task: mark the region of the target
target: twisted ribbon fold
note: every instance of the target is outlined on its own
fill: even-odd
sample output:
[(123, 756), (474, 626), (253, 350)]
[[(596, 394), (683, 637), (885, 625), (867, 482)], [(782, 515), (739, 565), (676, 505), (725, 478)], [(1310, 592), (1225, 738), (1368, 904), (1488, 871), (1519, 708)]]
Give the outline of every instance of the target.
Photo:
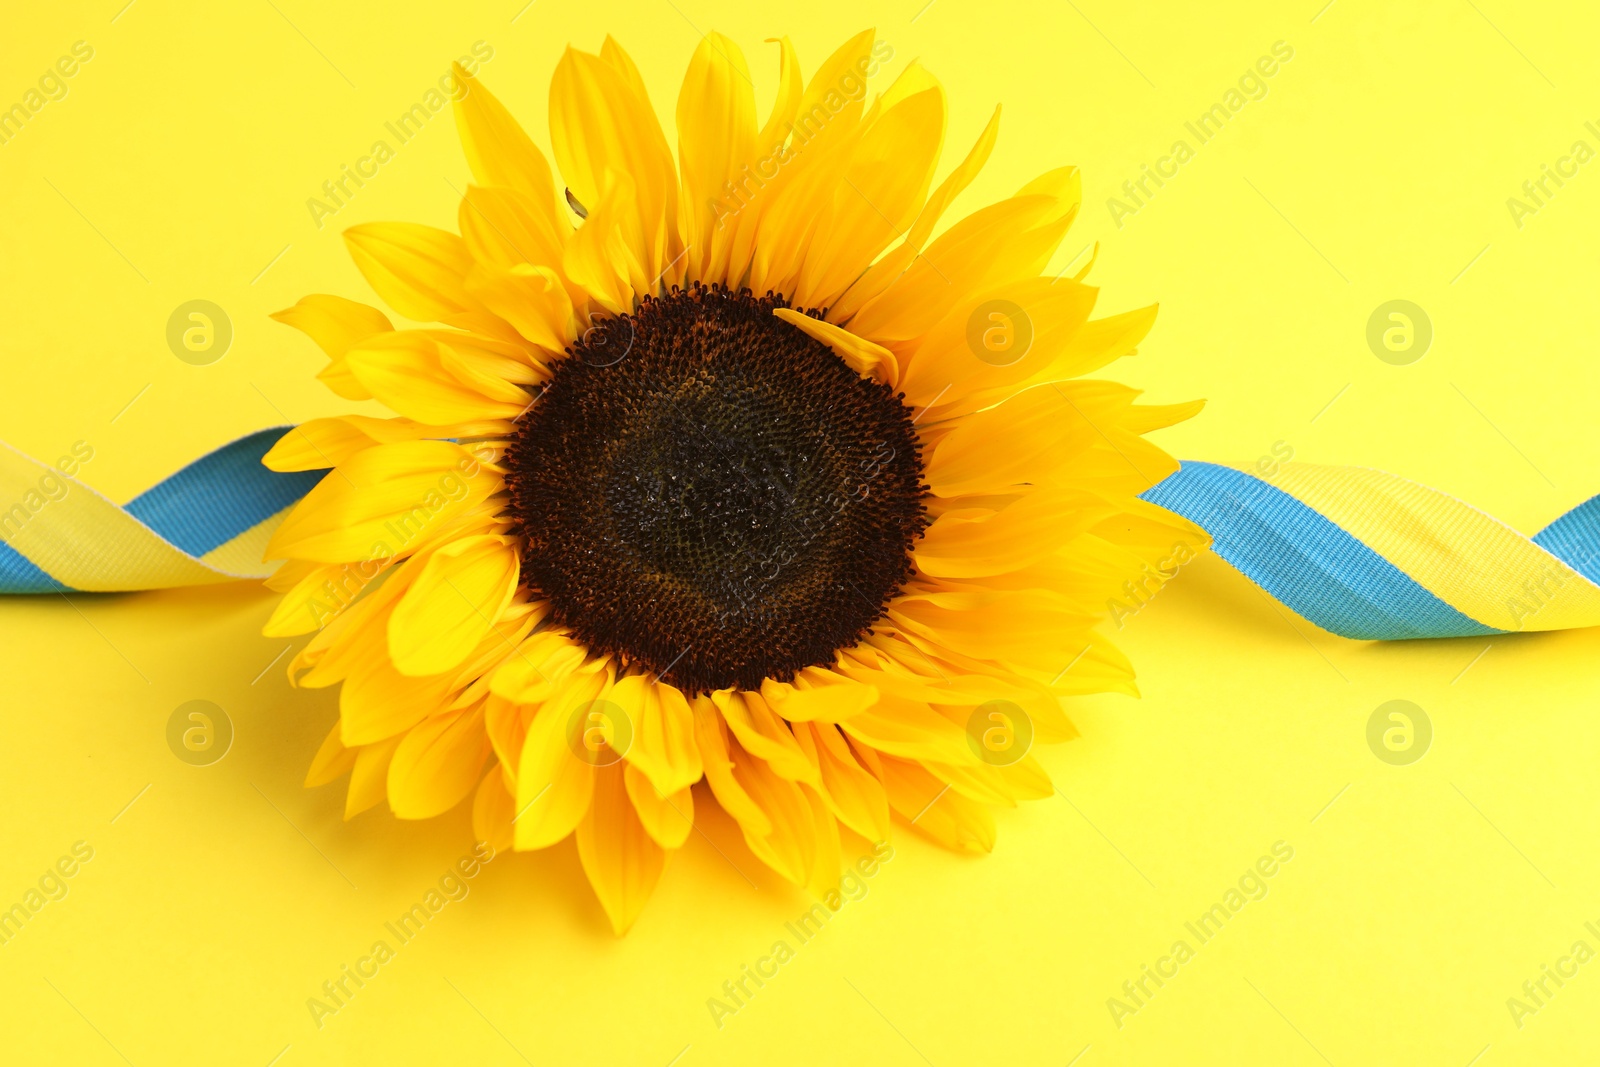
[[(1321, 628), (1348, 638), (1384, 640), (1467, 636), (1600, 625), (1600, 496), (1590, 499), (1529, 538), (1449, 495), (1381, 471), (1287, 463), (1269, 482), (1238, 469), (1192, 460), (1141, 496), (1187, 518), (1209, 532), (1215, 552), (1275, 598)], [(275, 568), (261, 562), (262, 550), (286, 511), (320, 479), (323, 472), (276, 473), (260, 465), (261, 458), (290, 427), (277, 426), (253, 433), (205, 455), (120, 507), (57, 469), (0, 444), (0, 503), (15, 501), (0, 513), (0, 593), (105, 592), (175, 587), (267, 576)]]
[(290, 427), (277, 426), (252, 433), (205, 455), (120, 507), (77, 480), (0, 442), (0, 561), (0, 593), (111, 592), (186, 586), (268, 576), (276, 567), (261, 561), (268, 539), (285, 512), (321, 479), (323, 472), (274, 473), (261, 465), (261, 458)]
[(1142, 494), (1142, 498), (1188, 518), (1211, 534), (1216, 553), (1285, 605), (1326, 630), (1347, 638), (1385, 640), (1483, 635), (1528, 630), (1551, 630), (1600, 625), (1600, 497), (1592, 498), (1529, 538), (1447, 494), (1375, 469), (1283, 464), (1271, 483), (1241, 471), (1210, 463), (1186, 461), (1177, 472)]

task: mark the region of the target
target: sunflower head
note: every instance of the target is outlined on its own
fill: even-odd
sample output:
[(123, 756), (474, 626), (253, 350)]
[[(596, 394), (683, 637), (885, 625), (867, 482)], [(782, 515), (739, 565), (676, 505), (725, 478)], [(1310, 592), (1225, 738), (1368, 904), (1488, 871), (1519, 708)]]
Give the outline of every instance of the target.
[(826, 895), (853, 837), (887, 841), (895, 817), (949, 847), (986, 852), (995, 842), (991, 809), (1052, 792), (1030, 746), (1074, 736), (1062, 699), (1089, 691), (1133, 691), (1131, 669), (1100, 631), (1107, 605), (1176, 545), (1203, 545), (1199, 529), (1136, 498), (1177, 465), (1141, 435), (1191, 415), (1199, 405), (1137, 406), (1133, 389), (1080, 376), (1132, 351), (1153, 323), (1153, 308), (1091, 320), (1097, 290), (1045, 269), (1079, 206), (1077, 171), (1056, 169), (934, 234), (995, 145), (999, 113), (935, 187), (947, 117), (944, 89), (915, 62), (867, 102), (892, 52), (868, 31), (848, 41), (807, 80), (787, 39), (780, 40), (777, 100), (759, 126), (750, 76), (737, 44), (713, 33), (696, 49), (677, 102), (677, 163), (632, 60), (608, 37), (597, 56), (569, 49), (556, 68), (550, 98), (551, 148), (562, 179), (505, 108), (463, 69), (454, 113), (474, 181), (460, 203), (459, 234), (408, 223), (361, 224), (344, 234), (357, 265), (389, 308), (428, 327), (397, 329), (383, 311), (336, 296), (312, 295), (274, 317), (307, 333), (330, 357), (320, 378), (342, 398), (380, 400), (397, 418), (327, 417), (296, 427), (266, 457), (274, 470), (329, 470), (277, 530), (267, 555), (287, 561), (270, 583), (284, 593), (268, 634), (313, 634), (289, 667), (297, 685), (340, 686), (340, 718), (312, 764), (308, 785), (349, 774), (347, 817), (385, 800), (401, 818), (433, 817), (472, 796), (475, 833), (496, 848), (543, 849), (570, 838), (614, 928), (626, 930), (693, 825), (695, 805), (718, 804), (737, 822), (752, 854), (790, 880)]

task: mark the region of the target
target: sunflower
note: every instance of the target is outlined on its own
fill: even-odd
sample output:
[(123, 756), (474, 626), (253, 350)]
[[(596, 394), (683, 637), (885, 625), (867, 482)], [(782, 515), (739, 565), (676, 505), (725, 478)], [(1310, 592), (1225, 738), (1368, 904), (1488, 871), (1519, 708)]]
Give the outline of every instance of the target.
[(312, 295), (274, 317), (308, 334), (330, 358), (319, 378), (342, 398), (379, 401), (399, 416), (318, 418), (291, 430), (265, 459), (272, 469), (329, 471), (275, 531), (267, 556), (286, 561), (269, 584), (284, 595), (265, 632), (313, 635), (289, 665), (294, 684), (341, 687), (339, 720), (313, 761), (308, 786), (349, 774), (347, 818), (386, 800), (399, 818), (435, 817), (471, 797), (474, 833), (497, 848), (543, 849), (569, 838), (614, 929), (628, 929), (703, 805), (720, 804), (762, 863), (826, 898), (852, 841), (886, 842), (894, 816), (950, 848), (987, 852), (995, 841), (992, 809), (1053, 792), (1030, 746), (1074, 737), (1062, 699), (1091, 691), (1133, 691), (1131, 667), (1102, 632), (1106, 609), (1178, 546), (1200, 547), (1203, 531), (1135, 496), (1177, 465), (1141, 435), (1192, 415), (1199, 405), (1136, 406), (1134, 389), (1078, 377), (1134, 350), (1153, 322), (1154, 307), (1091, 320), (1097, 289), (1044, 271), (1080, 205), (1077, 170), (1055, 169), (933, 235), (949, 206), (982, 169), (997, 139), (999, 113), (935, 188), (947, 114), (942, 86), (915, 62), (868, 104), (866, 83), (893, 54), (870, 30), (850, 39), (806, 82), (788, 39), (780, 40), (777, 100), (758, 129), (751, 79), (737, 44), (712, 33), (695, 50), (677, 102), (678, 166), (633, 61), (608, 37), (597, 55), (568, 49), (553, 74), (549, 127), (559, 186), (545, 156), (499, 101), (458, 66), (455, 118), (474, 180), (459, 203), (459, 234), (412, 223), (359, 224), (344, 234), (358, 269), (389, 308), (429, 328), (396, 328), (383, 311), (333, 295)]

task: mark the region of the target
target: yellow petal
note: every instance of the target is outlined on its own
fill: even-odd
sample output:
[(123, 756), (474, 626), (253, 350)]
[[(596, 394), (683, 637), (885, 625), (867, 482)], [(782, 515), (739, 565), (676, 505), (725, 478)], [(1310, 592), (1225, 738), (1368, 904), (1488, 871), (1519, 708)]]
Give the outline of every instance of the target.
[[(940, 460), (929, 461), (930, 481), (939, 496), (1011, 491), (1009, 487), (1025, 484), (1075, 486), (1118, 496), (1131, 496), (1150, 487), (1177, 470), (1177, 461), (1142, 434), (1193, 416), (1203, 407), (1203, 400), (1174, 405), (1144, 406), (1133, 403), (1140, 392), (1117, 383), (1097, 380), (1075, 380), (1028, 387), (995, 406), (959, 419), (955, 430), (935, 447), (942, 447), (953, 439), (960, 442), (946, 458), (952, 465), (936, 476), (931, 473)], [(1007, 418), (1016, 426), (1018, 452), (1005, 458), (993, 470), (965, 481), (961, 489), (949, 475), (958, 467), (970, 474), (977, 452), (969, 450), (984, 430), (997, 434)]]
[(390, 321), (380, 310), (341, 297), (323, 294), (304, 296), (295, 306), (270, 314), (272, 318), (302, 331), (312, 338), (333, 362), (319, 376), (337, 395), (354, 400), (369, 399), (370, 395), (343, 368), (343, 356), (351, 346), (372, 336), (393, 330)]
[[(924, 762), (922, 766), (961, 795), (982, 804), (993, 806), (1016, 807), (1016, 796), (999, 768), (981, 764), (963, 767), (954, 767), (932, 762)], [(1045, 796), (1051, 795), (1046, 789)]]
[[(1205, 403), (1203, 399), (1167, 405), (1130, 405), (1120, 422), (1123, 429), (1136, 436), (1169, 426), (1193, 417), (1202, 409)], [(1073, 385), (1087, 385), (1091, 383), (1067, 383), (1063, 388)]]
[(517, 773), (517, 813), (514, 817), (514, 836), (516, 848), (523, 850), (549, 847), (571, 834), (588, 811), (594, 787), (595, 767), (575, 754), (570, 727), (574, 712), (602, 695), (609, 684), (604, 672), (591, 672), (574, 678), (559, 696), (545, 703), (530, 722)]
[(934, 763), (924, 763), (923, 767), (936, 777), (950, 785), (954, 791), (981, 804), (992, 806), (1016, 807), (1019, 800), (1036, 800), (1053, 796), (1054, 788), (1047, 774), (1032, 755), (1028, 753), (1010, 765), (996, 766), (985, 764), (957, 767)]
[(304, 784), (308, 788), (324, 785), (350, 772), (356, 761), (359, 750), (345, 747), (340, 737), (340, 728), (337, 721), (315, 756), (308, 770)]
[(908, 759), (937, 761), (959, 766), (977, 763), (977, 758), (970, 746), (964, 729), (925, 705), (890, 698), (883, 700), (873, 709), (850, 718), (839, 725), (840, 729), (851, 738), (875, 749)]
[(903, 236), (925, 201), (942, 145), (946, 111), (944, 91), (928, 77), (932, 86), (886, 106), (882, 114), (866, 128), (841, 172), (840, 182), (824, 219), (820, 220), (792, 295), (796, 305), (829, 306), (892, 241)]
[(929, 198), (901, 244), (873, 264), (830, 308), (830, 321), (845, 322), (869, 300), (879, 295), (897, 280), (920, 252), (938, 221), (955, 197), (969, 185), (987, 161), (997, 139), (1001, 108), (997, 106), (988, 124), (964, 160), (950, 173)]
[(610, 40), (604, 58), (568, 49), (558, 64), (551, 84), (549, 125), (552, 145), (562, 174), (575, 197), (590, 210), (589, 226), (595, 206), (606, 193), (609, 174), (627, 175), (636, 190), (618, 210), (618, 218), (647, 279), (659, 276), (677, 254), (677, 176), (664, 135), (631, 63)]
[(334, 417), (310, 420), (295, 427), (278, 440), (262, 459), (262, 464), (272, 470), (281, 472), (329, 469), (359, 451), (376, 443), (360, 426), (345, 418)]
[(938, 442), (927, 461), (925, 476), (934, 493), (945, 496), (979, 493), (1004, 493), (1017, 486), (1049, 481), (1056, 470), (1068, 464), (1096, 439), (1096, 427), (1076, 409), (1066, 393), (1052, 386), (1030, 389), (999, 405), (961, 420), (953, 431)]
[(513, 538), (498, 534), (462, 538), (429, 554), (418, 575), (396, 605), (388, 623), (389, 650), (396, 669), (404, 676), (438, 675), (460, 664), (476, 647), (511, 600), (517, 586), (520, 569), (519, 553)]
[(805, 723), (795, 726), (797, 739), (810, 738), (810, 749), (815, 753), (820, 771), (822, 794), (836, 817), (857, 833), (873, 841), (886, 840), (889, 833), (889, 808), (882, 784), (854, 758), (847, 742), (836, 726), (823, 723)]
[(479, 785), (474, 798), (473, 811), (473, 831), (478, 840), (487, 843), (497, 851), (506, 851), (512, 849), (512, 818), (514, 814), (514, 799), (507, 788), (501, 765), (497, 764), (491, 767)]
[(625, 764), (624, 778), (629, 796), (640, 821), (653, 839), (665, 849), (681, 848), (693, 827), (693, 807), (692, 790), (687, 786), (674, 793), (666, 795), (661, 794), (646, 775), (631, 762)]
[[(308, 550), (311, 556), (346, 556), (329, 564), (316, 563), (325, 579), (320, 591), (304, 581), (295, 588), (317, 623), (313, 628), (333, 628), (341, 612), (350, 607), (374, 606), (374, 598), (357, 599), (358, 594), (389, 567), (414, 555), (421, 555), (438, 544), (463, 535), (486, 532), (504, 532), (509, 525), (505, 517), (494, 514), (501, 505), (495, 501), (480, 501), (470, 507), (455, 510), (452, 514), (425, 515), (429, 502), (417, 513), (399, 513), (384, 531), (376, 532), (366, 551), (359, 550), (359, 538), (350, 539), (342, 552), (334, 539), (313, 533)], [(392, 599), (404, 590), (404, 583), (393, 583), (383, 591)], [(290, 614), (287, 610), (279, 616), (286, 620)], [(393, 534), (393, 542), (383, 539)]]
[(441, 365), (461, 383), (492, 399), (525, 405), (529, 398), (527, 390), (521, 387), (546, 380), (549, 375), (547, 363), (521, 339), (511, 343), (501, 338), (454, 330), (426, 330), (422, 332), (437, 342)]
[(625, 788), (623, 768), (621, 764), (596, 769), (592, 801), (575, 834), (581, 864), (615, 931), (619, 936), (631, 927), (656, 886), (664, 864), (665, 852), (650, 836), (637, 814)]
[(377, 743), (360, 747), (353, 766), (347, 792), (344, 818), (348, 820), (369, 809), (385, 799), (387, 788), (387, 772), (390, 761), (402, 738), (396, 736)]
[(384, 656), (372, 656), (354, 668), (340, 690), (341, 736), (346, 745), (369, 745), (402, 734), (431, 714), (444, 710), (448, 702), (450, 680), (447, 676), (418, 681), (399, 674)]
[[(1054, 362), (1087, 321), (1097, 295), (1096, 289), (1065, 280), (1035, 278), (983, 290), (954, 303), (947, 314), (925, 335), (908, 359), (902, 385), (909, 405), (916, 407), (955, 400), (968, 393), (1017, 385)], [(1087, 361), (1077, 373), (1094, 369)]]
[(680, 167), (684, 194), (683, 217), (692, 277), (707, 277), (706, 265), (720, 258), (724, 264), (734, 230), (722, 221), (729, 212), (724, 184), (741, 178), (740, 169), (751, 162), (755, 154), (756, 136), (753, 85), (742, 52), (732, 40), (714, 31), (703, 37), (693, 56), (681, 88), (676, 111)]
[(423, 424), (407, 418), (375, 418), (358, 414), (308, 420), (287, 432), (262, 459), (263, 465), (275, 471), (326, 470), (343, 462), (359, 451), (376, 444), (414, 440), (509, 435), (513, 427), (507, 420), (485, 420), (437, 425)]
[(1014, 197), (981, 209), (952, 226), (911, 262), (897, 281), (864, 305), (851, 319), (851, 330), (885, 344), (919, 337), (943, 317), (953, 302), (976, 290), (1040, 275), (1075, 216), (1081, 201), (1081, 182), (1075, 167), (1054, 170), (1028, 184)]
[(811, 786), (802, 786), (800, 791), (810, 810), (813, 839), (814, 843), (810, 874), (806, 886), (814, 895), (825, 898), (828, 894), (837, 891), (840, 878), (842, 852), (837, 822), (826, 800)]
[(455, 691), (450, 706), (453, 710), (468, 707), (491, 697), (490, 681), (494, 673), (507, 658), (514, 656), (521, 643), (531, 631), (544, 622), (548, 606), (546, 602), (521, 600), (513, 597), (490, 629), (462, 663), (447, 674)]
[[(876, 29), (868, 28), (850, 38), (821, 64), (807, 85), (797, 106), (797, 132), (803, 135), (811, 132), (806, 126), (806, 122), (825, 123), (824, 114), (833, 109), (832, 100), (843, 98), (846, 102), (833, 117), (849, 116), (859, 119), (865, 94), (864, 76), (871, 67), (871, 58), (876, 38)], [(852, 91), (851, 86), (859, 87), (859, 91)]]
[(756, 147), (763, 151), (769, 151), (784, 141), (789, 136), (789, 126), (793, 119), (804, 91), (803, 80), (798, 59), (789, 38), (785, 36), (777, 39), (768, 39), (767, 43), (779, 44), (779, 85), (769, 117), (757, 136)]
[(271, 318), (300, 330), (313, 339), (331, 359), (339, 359), (353, 344), (379, 333), (390, 332), (393, 328), (389, 319), (378, 309), (338, 296), (326, 294), (312, 294), (304, 297), (292, 307), (272, 313)]
[(465, 242), (455, 234), (411, 222), (365, 223), (345, 230), (344, 237), (359, 270), (383, 300), (401, 313), (417, 321), (446, 321), (476, 309), (476, 303), (466, 294), (463, 283), (473, 261)]
[(601, 60), (616, 71), (634, 94), (649, 107), (649, 101), (647, 89), (636, 65), (612, 35), (608, 34), (603, 41), (599, 55)]
[(445, 441), (420, 441), (381, 445), (361, 451), (323, 478), (286, 518), (274, 534), (266, 551), (267, 558), (298, 558), (332, 563), (383, 558), (394, 554), (484, 500), (501, 487), (501, 479), (464, 447)]
[(772, 831), (772, 821), (748, 794), (733, 774), (734, 764), (725, 721), (709, 696), (696, 697), (691, 706), (695, 716), (696, 742), (701, 754), (706, 782), (721, 807), (740, 824), (747, 841), (752, 837), (763, 838)]
[(456, 64), (452, 69), (466, 91), (455, 99), (454, 110), (463, 151), (477, 183), (484, 186), (504, 186), (527, 197), (531, 223), (558, 242), (570, 227), (558, 210), (554, 186), (548, 162), (526, 133), (500, 102), (474, 78)]
[[(912, 703), (940, 705), (939, 710), (948, 716), (951, 708), (960, 709), (957, 720), (963, 727), (971, 709), (994, 700), (1005, 700), (1020, 706), (1032, 722), (1036, 740), (1052, 743), (1069, 740), (1078, 734), (1061, 710), (1059, 700), (1049, 686), (1019, 676), (968, 673), (947, 661), (936, 667), (928, 654), (911, 644), (903, 633), (892, 638), (876, 635), (871, 640), (895, 649), (895, 655), (881, 657), (873, 669), (864, 669), (843, 658), (839, 669), (877, 686), (882, 692)], [(1079, 645), (1076, 663), (1069, 657), (1072, 668), (1066, 678), (1083, 668), (1093, 678), (1093, 669), (1086, 666), (1093, 655), (1092, 635)], [(1103, 691), (1104, 683), (1096, 677), (1086, 691)], [(912, 670), (895, 656), (901, 656), (922, 672)]]
[(1049, 775), (1033, 755), (1029, 754), (1022, 759), (1010, 765), (994, 768), (1005, 781), (1012, 795), (1020, 799), (1036, 800), (1052, 796), (1055, 790)]
[(791, 138), (776, 177), (756, 193), (755, 199), (761, 202), (759, 225), (751, 255), (749, 284), (754, 291), (792, 292), (813, 234), (841, 187), (841, 174), (849, 152), (859, 134), (865, 94), (865, 76), (870, 67), (875, 31), (868, 29), (850, 39), (822, 64), (808, 83), (797, 108)]
[(491, 396), (462, 382), (443, 365), (440, 343), (424, 331), (398, 331), (376, 337), (351, 350), (345, 359), (352, 372), (377, 400), (405, 416), (423, 423), (440, 424), (491, 419), (514, 419), (526, 408), (526, 393), (522, 402)]
[(836, 723), (867, 709), (877, 702), (878, 693), (873, 687), (826, 668), (813, 666), (802, 669), (791, 684), (769, 679), (762, 680), (761, 694), (776, 714), (791, 722), (808, 721)]
[(515, 767), (525, 743), (527, 728), (538, 708), (513, 702), (491, 693), (485, 701), (485, 730), (500, 762), (500, 771), (509, 790), (515, 791)]
[(967, 798), (917, 764), (883, 755), (880, 760), (883, 781), (891, 806), (915, 828), (949, 848), (973, 852), (991, 852), (996, 839), (994, 821), (987, 807)]
[(841, 327), (788, 308), (776, 308), (773, 313), (819, 342), (829, 347), (861, 375), (893, 385), (898, 381), (897, 359), (888, 349), (859, 337)]
[(945, 515), (934, 521), (914, 547), (913, 555), (918, 568), (927, 574), (945, 577), (968, 577), (993, 575), (1021, 569), (1053, 552), (1061, 545), (1121, 510), (1113, 504), (1083, 492), (1041, 489), (1022, 496), (997, 511), (978, 509), (982, 514), (970, 516)]
[(481, 263), (510, 267), (523, 263), (558, 268), (565, 242), (570, 234), (570, 226), (558, 233), (548, 219), (542, 216), (529, 196), (513, 188), (469, 185), (458, 210), (458, 227), (473, 257)]
[[(363, 596), (354, 597), (362, 588), (335, 583), (327, 597), (334, 602), (332, 620), (325, 618), (326, 605), (312, 605), (323, 627), (290, 662), (287, 673), (291, 684), (313, 688), (323, 687), (343, 680), (360, 664), (372, 659), (386, 659), (384, 628), (387, 610), (404, 590), (405, 582), (383, 582)], [(351, 567), (359, 580), (367, 580), (382, 569), (378, 563), (363, 563)], [(347, 592), (354, 602), (344, 601)], [(303, 669), (308, 673), (296, 679)]]
[(552, 352), (561, 352), (572, 340), (573, 304), (559, 276), (548, 267), (518, 264), (507, 269), (499, 269), (478, 264), (467, 276), (467, 289), (491, 311), (505, 320), (530, 342)]
[(694, 717), (688, 701), (677, 688), (665, 682), (653, 681), (641, 675), (629, 675), (616, 682), (607, 698), (620, 706), (631, 721), (633, 740), (625, 755), (630, 765), (646, 776), (663, 795), (674, 795), (702, 777), (701, 757), (694, 739)]
[(816, 869), (818, 844), (816, 819), (804, 786), (778, 775), (769, 764), (748, 754), (736, 745), (729, 750), (733, 753), (733, 776), (754, 805), (768, 817), (771, 829), (761, 837), (753, 836), (750, 825), (743, 825), (746, 843), (757, 857), (782, 876), (798, 885), (806, 885)]
[(793, 122), (804, 88), (799, 62), (789, 37), (768, 41), (779, 44), (779, 86), (768, 120), (756, 138), (755, 147), (757, 155), (752, 165), (753, 176), (743, 175), (733, 191), (724, 193), (720, 228), (729, 232), (727, 239), (716, 242), (714, 259), (705, 268), (703, 276), (710, 280), (726, 279), (733, 284), (744, 278), (747, 272), (764, 205), (771, 200), (763, 183), (778, 177)]
[(924, 205), (907, 235), (906, 244), (917, 249), (922, 248), (946, 208), (975, 178), (987, 161), (997, 139), (1001, 109), (998, 104), (986, 127), (961, 163), (950, 173)]
[[(1132, 354), (1154, 324), (1158, 306), (1152, 306), (1084, 323), (1053, 350), (1043, 350), (1043, 360), (1024, 359), (1027, 375), (1013, 384), (1011, 380), (993, 385), (990, 380), (975, 380), (962, 390), (950, 389), (938, 404), (928, 409), (928, 423), (956, 418), (1001, 402), (1011, 395), (1038, 385), (1057, 383), (1097, 369), (1114, 360)], [(1072, 285), (1063, 278), (1058, 285)]]
[(349, 605), (385, 567), (375, 561), (362, 565), (336, 564), (316, 565), (285, 593), (262, 630), (264, 636), (282, 637), (299, 635), (317, 630)]
[[(889, 620), (908, 633), (915, 633), (966, 656), (982, 660), (1046, 665), (1069, 662), (1083, 646), (1082, 634), (1102, 618), (1096, 611), (1043, 589), (1003, 590), (972, 586), (962, 591), (911, 593), (896, 600), (889, 609)], [(855, 717), (844, 724), (848, 731), (862, 717)]]
[(552, 698), (560, 692), (563, 684), (586, 660), (587, 650), (568, 636), (552, 629), (533, 634), (518, 647), (494, 673), (490, 682), (491, 691), (503, 699), (520, 704), (536, 704)]
[(637, 219), (633, 218), (635, 184), (627, 173), (607, 171), (602, 194), (589, 205), (589, 216), (567, 244), (563, 259), (563, 271), (570, 280), (581, 287), (589, 298), (615, 315), (631, 311), (634, 297), (653, 287), (647, 275), (637, 230)]
[(825, 853), (825, 833), (837, 828), (820, 825), (805, 787), (779, 775), (766, 761), (753, 756), (725, 734), (722, 716), (710, 699), (703, 698), (695, 703), (697, 734), (705, 767), (706, 780), (719, 804), (738, 822), (751, 852), (784, 877), (799, 885), (807, 885), (816, 871), (819, 853)]
[(344, 462), (357, 452), (376, 444), (433, 437), (476, 436), (471, 430), (486, 433), (505, 432), (509, 427), (479, 423), (464, 427), (460, 424), (441, 426), (421, 424), (409, 419), (383, 419), (357, 415), (311, 419), (288, 431), (262, 459), (262, 464), (275, 471), (325, 470)]
[(263, 586), (273, 592), (282, 593), (294, 587), (310, 574), (319, 569), (320, 565), (308, 561), (294, 560), (284, 562), (274, 573), (262, 579)]
[(479, 782), (483, 765), (492, 750), (483, 727), (482, 707), (430, 717), (409, 731), (396, 749), (388, 770), (387, 792), (391, 808), (397, 817), (412, 819), (429, 818), (449, 810), (466, 797)]
[(765, 762), (773, 772), (786, 779), (814, 783), (820, 782), (819, 770), (796, 741), (788, 725), (770, 710), (765, 700), (755, 693), (723, 690), (712, 694), (712, 698), (742, 748), (752, 756)]
[(474, 261), (464, 240), (450, 232), (418, 224), (395, 222), (361, 224), (345, 231), (344, 236), (353, 261), (376, 292), (399, 313), (420, 321), (434, 321), (506, 340), (519, 340), (519, 335), (503, 320), (491, 313), (466, 290), (465, 282)]

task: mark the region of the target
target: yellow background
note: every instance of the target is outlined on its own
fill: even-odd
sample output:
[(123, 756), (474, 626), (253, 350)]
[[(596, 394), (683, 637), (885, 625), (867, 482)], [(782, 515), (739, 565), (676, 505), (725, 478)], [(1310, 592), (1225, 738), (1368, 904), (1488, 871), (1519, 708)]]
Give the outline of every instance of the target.
[[(569, 847), (499, 859), (319, 1031), (305, 1005), (470, 847), (466, 811), (416, 825), (375, 810), (343, 823), (341, 788), (301, 789), (304, 768), (335, 716), (335, 696), (285, 686), (281, 643), (257, 636), (272, 601), (252, 587), (0, 602), (5, 740), (0, 749), (0, 906), (9, 906), (80, 839), (95, 855), (0, 954), (0, 1060), (94, 1064), (593, 1063), (1157, 1064), (1532, 1064), (1593, 1059), (1600, 962), (1591, 962), (1519, 1030), (1505, 1004), (1600, 919), (1595, 632), (1372, 646), (1319, 633), (1208, 555), (1123, 630), (1145, 697), (1083, 700), (1073, 711), (1084, 737), (1043, 754), (1064, 795), (1005, 814), (993, 857), (956, 857), (906, 833), (862, 900), (852, 903), (719, 1030), (705, 1002), (768, 950), (809, 901), (762, 871), (727, 820), (709, 813), (628, 938), (612, 938)], [(495, 49), (481, 76), (544, 141), (547, 79), (563, 47), (620, 37), (667, 115), (699, 32), (719, 28), (746, 47), (764, 110), (776, 80), (772, 35), (791, 34), (809, 71), (850, 32), (875, 24), (902, 64), (919, 56), (951, 90), (948, 160), (969, 145), (996, 101), (1006, 106), (998, 151), (958, 208), (969, 210), (1066, 161), (1084, 169), (1085, 206), (1057, 265), (1098, 240), (1102, 312), (1162, 302), (1160, 321), (1140, 356), (1112, 369), (1162, 402), (1209, 396), (1203, 416), (1161, 438), (1180, 457), (1247, 462), (1285, 442), (1300, 460), (1377, 466), (1444, 489), (1529, 532), (1600, 488), (1593, 417), (1600, 162), (1591, 162), (1519, 230), (1505, 203), (1600, 120), (1594, 14), (1580, 5), (1468, 0), (1191, 4), (836, 2), (760, 5), (678, 0), (330, 4), (280, 0), (97, 2), (9, 6), (0, 38), (0, 104), (10, 104), (79, 39), (96, 54), (0, 153), (0, 284), (5, 312), (0, 437), (48, 463), (83, 439), (97, 450), (81, 477), (119, 501), (242, 432), (346, 409), (312, 381), (323, 357), (265, 314), (313, 291), (367, 298), (337, 234), (353, 222), (402, 218), (451, 227), (468, 172), (441, 114), (320, 232), (304, 204), (479, 39)], [(1279, 839), (1296, 852), (1254, 901), (1119, 1030), (1106, 1005)], [(1105, 203), (1281, 39), (1295, 58), (1138, 213), (1115, 225)], [(196, 297), (223, 305), (235, 324), (232, 351), (211, 367), (180, 363), (163, 340), (171, 309)], [(193, 698), (220, 704), (237, 730), (228, 756), (204, 769), (178, 762), (164, 740), (168, 715)], [(1435, 727), (1431, 752), (1410, 767), (1380, 763), (1364, 741), (1372, 709), (1399, 697), (1423, 706)], [(1426, 308), (1436, 339), (1418, 364), (1387, 366), (1365, 346), (1368, 314), (1396, 297)]]

